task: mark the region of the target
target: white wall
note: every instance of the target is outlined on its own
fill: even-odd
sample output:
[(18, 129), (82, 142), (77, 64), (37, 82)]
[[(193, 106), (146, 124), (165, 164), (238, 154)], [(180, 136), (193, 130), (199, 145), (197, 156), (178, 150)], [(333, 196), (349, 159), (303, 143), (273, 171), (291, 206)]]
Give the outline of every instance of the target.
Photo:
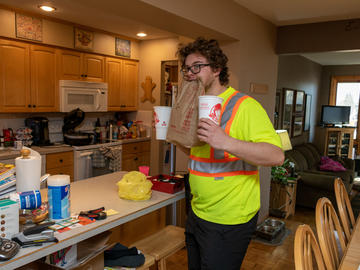
[[(179, 41), (176, 37), (171, 39), (161, 39), (157, 40), (141, 41), (139, 47), (140, 57), (139, 80), (139, 108), (142, 112), (138, 113), (138, 117), (146, 112), (152, 116), (153, 106), (160, 105), (161, 76), (161, 61), (176, 60), (177, 58), (175, 54), (177, 50)], [(158, 170), (159, 166), (160, 153), (159, 152), (160, 144), (165, 143), (162, 141), (158, 141), (154, 139), (155, 136), (152, 136), (151, 147), (150, 169), (151, 168), (150, 174), (153, 175), (160, 173)], [(156, 85), (151, 95), (155, 98), (154, 104), (147, 100), (141, 103), (141, 99), (144, 95), (144, 90), (141, 86), (141, 83), (145, 81), (146, 76), (150, 76)], [(152, 126), (152, 123), (146, 123), (147, 125)], [(152, 130), (153, 134), (155, 135), (154, 130)]]
[[(317, 124), (316, 120), (318, 104), (321, 82), (322, 70), (322, 66), (305, 58), (301, 56), (296, 55), (288, 56), (279, 56), (279, 69), (277, 85), (278, 89), (288, 88), (298, 90), (303, 90), (307, 94), (312, 96), (311, 105), (310, 128), (309, 140), (313, 143), (314, 137), (315, 127)], [(295, 145), (304, 141), (302, 138), (293, 138), (291, 142)], [(306, 134), (302, 135), (305, 136)]]
[[(276, 31), (276, 27), (268, 22), (232, 1), (225, 0), (221, 1), (213, 0), (199, 0), (195, 1), (191, 0), (176, 1), (158, 0), (142, 0), (144, 2), (202, 25), (237, 39), (239, 41), (230, 43), (224, 42), (222, 47), (229, 58), (229, 67), (231, 72), (230, 83), (233, 87), (248, 94), (251, 81), (252, 82), (267, 84), (269, 88), (269, 92), (264, 95), (250, 94), (261, 103), (268, 113), (269, 117), (273, 119), (276, 89), (278, 57), (275, 53)], [(259, 221), (263, 220), (268, 214), (270, 191), (270, 168), (260, 168), (261, 188), (261, 209), (259, 217)]]

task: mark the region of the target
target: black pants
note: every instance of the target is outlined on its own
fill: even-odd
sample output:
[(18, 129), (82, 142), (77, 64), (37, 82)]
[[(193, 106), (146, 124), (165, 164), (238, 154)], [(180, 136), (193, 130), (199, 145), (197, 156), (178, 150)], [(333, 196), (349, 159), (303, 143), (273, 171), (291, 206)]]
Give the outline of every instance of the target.
[(225, 225), (209, 222), (199, 218), (190, 209), (187, 221), (185, 235), (188, 257), (188, 270), (239, 270), (241, 266), (244, 257), (251, 238), (252, 233), (255, 231), (258, 217), (258, 213), (247, 223), (236, 225)]

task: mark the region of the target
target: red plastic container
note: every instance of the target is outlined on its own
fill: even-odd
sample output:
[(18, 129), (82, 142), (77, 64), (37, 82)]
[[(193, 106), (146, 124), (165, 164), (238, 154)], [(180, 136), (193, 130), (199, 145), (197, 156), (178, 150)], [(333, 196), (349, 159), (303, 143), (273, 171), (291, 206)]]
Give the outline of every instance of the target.
[(162, 174), (160, 175), (153, 176), (148, 178), (153, 184), (152, 189), (155, 190), (163, 192), (172, 194), (181, 191), (184, 187), (184, 182), (182, 178)]

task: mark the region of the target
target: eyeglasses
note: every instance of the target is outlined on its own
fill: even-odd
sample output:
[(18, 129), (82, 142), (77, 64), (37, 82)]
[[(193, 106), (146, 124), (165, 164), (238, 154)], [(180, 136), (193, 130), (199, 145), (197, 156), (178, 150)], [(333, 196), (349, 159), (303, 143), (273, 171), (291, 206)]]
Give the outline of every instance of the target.
[(210, 66), (210, 64), (195, 64), (191, 66), (186, 66), (182, 67), (181, 71), (183, 74), (187, 74), (190, 70), (192, 74), (198, 74), (201, 70), (201, 68), (206, 66)]

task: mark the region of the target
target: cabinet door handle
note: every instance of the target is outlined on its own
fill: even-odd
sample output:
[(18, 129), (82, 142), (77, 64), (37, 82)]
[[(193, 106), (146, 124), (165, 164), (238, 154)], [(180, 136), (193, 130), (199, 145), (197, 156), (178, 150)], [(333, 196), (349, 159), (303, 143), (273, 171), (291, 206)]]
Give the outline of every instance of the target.
[(62, 163), (63, 161), (63, 159), (60, 159), (59, 162)]
[(32, 105), (33, 108), (37, 107), (35, 106), (37, 105)]
[(88, 75), (84, 75), (84, 77), (88, 77)]
[(31, 104), (28, 104), (28, 108), (31, 108)]
[(135, 157), (134, 160), (137, 161), (138, 159), (138, 157)]

